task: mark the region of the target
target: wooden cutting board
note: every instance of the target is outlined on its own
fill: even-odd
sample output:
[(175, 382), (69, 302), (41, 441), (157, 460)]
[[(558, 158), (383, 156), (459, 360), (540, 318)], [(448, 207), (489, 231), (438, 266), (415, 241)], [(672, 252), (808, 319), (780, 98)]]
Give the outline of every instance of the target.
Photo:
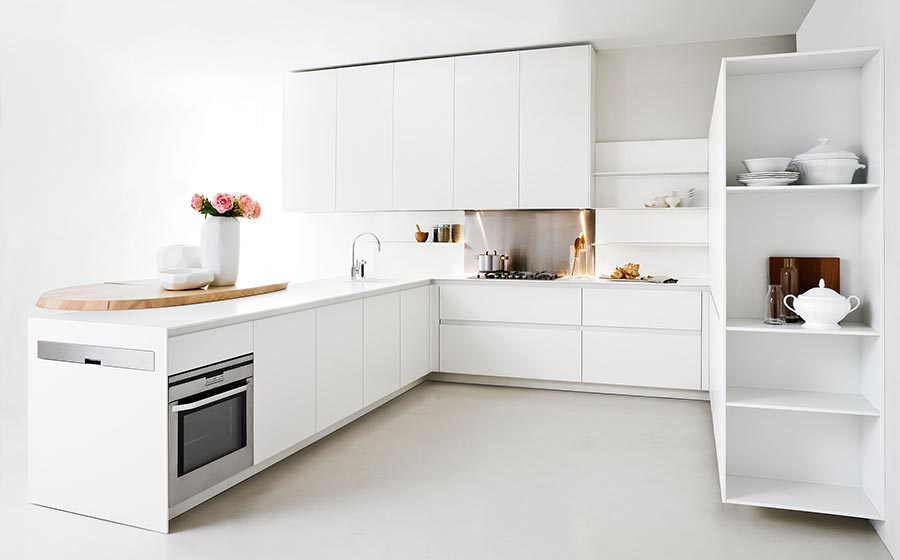
[(57, 289), (46, 292), (40, 296), (36, 303), (38, 307), (56, 310), (85, 311), (150, 309), (219, 301), (262, 294), (286, 289), (288, 282), (265, 283), (239, 283), (233, 286), (177, 291), (171, 291), (161, 288), (156, 280), (140, 280), (91, 284)]
[(769, 257), (769, 284), (780, 284), (780, 272), (785, 258), (796, 258), (799, 277), (799, 290), (801, 294), (810, 289), (818, 286), (820, 279), (824, 279), (826, 286), (840, 293), (840, 258), (834, 257)]

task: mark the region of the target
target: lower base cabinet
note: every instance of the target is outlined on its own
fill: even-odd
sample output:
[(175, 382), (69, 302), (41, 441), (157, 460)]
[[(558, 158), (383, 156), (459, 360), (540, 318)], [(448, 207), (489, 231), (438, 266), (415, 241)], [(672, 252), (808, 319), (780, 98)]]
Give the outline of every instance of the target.
[(363, 405), (368, 406), (398, 389), (400, 385), (400, 338), (401, 330), (400, 307), (400, 292), (387, 294), (364, 299), (363, 335), (364, 339), (363, 394)]
[(322, 430), (363, 408), (363, 299), (316, 309), (316, 430)]
[(400, 292), (400, 321), (401, 331), (400, 347), (401, 351), (400, 366), (400, 385), (404, 386), (417, 380), (431, 372), (430, 362), (431, 348), (431, 286), (426, 286)]
[(542, 328), (538, 326), (498, 325), (454, 325), (442, 324), (440, 336), (440, 366), (442, 372), (473, 374), (560, 381), (581, 381), (581, 334), (579, 328)]
[(313, 435), (316, 430), (316, 364), (315, 358), (316, 344), (316, 311), (310, 310), (255, 321), (253, 325), (254, 373), (254, 463), (257, 464)]
[(701, 390), (701, 336), (699, 331), (671, 331), (655, 332), (648, 330), (630, 332), (587, 330), (583, 333), (583, 381), (592, 383)]

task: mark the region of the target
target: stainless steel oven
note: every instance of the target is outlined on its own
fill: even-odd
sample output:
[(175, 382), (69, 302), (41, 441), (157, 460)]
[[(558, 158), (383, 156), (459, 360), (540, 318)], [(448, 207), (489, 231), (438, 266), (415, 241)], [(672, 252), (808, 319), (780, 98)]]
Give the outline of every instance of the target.
[(249, 354), (175, 375), (169, 378), (168, 401), (169, 462), (169, 505), (173, 506), (252, 466), (253, 458), (253, 355)]

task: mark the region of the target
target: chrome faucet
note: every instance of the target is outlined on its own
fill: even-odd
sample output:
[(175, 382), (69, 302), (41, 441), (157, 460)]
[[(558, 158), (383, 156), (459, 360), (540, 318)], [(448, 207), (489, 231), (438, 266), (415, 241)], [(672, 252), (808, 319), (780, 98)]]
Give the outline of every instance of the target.
[(363, 232), (356, 237), (353, 242), (351, 258), (352, 262), (351, 271), (351, 279), (355, 280), (358, 278), (365, 278), (365, 268), (366, 260), (357, 260), (355, 256), (356, 242), (363, 236), (368, 235), (372, 237), (376, 240), (379, 253), (381, 250), (381, 243), (379, 238), (373, 232)]

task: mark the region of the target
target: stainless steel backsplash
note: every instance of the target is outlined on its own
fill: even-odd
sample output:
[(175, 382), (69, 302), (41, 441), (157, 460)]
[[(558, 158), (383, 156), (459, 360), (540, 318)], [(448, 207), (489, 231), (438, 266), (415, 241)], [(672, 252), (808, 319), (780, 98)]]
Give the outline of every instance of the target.
[(550, 271), (562, 275), (569, 275), (569, 248), (584, 229), (588, 244), (589, 275), (593, 275), (594, 248), (591, 244), (595, 241), (595, 218), (593, 210), (503, 210), (499, 211), (466, 211), (464, 228), (466, 261), (465, 272), (474, 275), (477, 271), (476, 254), (494, 250), (511, 257), (511, 269), (526, 271)]

